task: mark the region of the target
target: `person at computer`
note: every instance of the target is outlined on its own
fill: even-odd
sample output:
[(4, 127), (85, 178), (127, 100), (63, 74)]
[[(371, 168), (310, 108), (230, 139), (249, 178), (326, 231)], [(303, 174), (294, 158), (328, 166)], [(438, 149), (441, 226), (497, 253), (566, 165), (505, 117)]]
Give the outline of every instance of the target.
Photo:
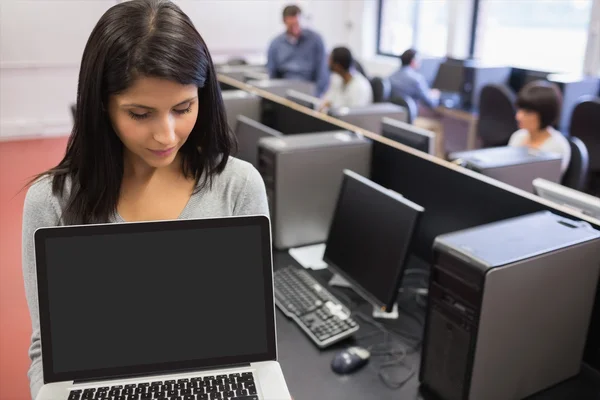
[(520, 129), (512, 134), (508, 146), (524, 146), (543, 151), (557, 153), (562, 156), (561, 169), (563, 175), (569, 165), (571, 154), (571, 149), (568, 140), (558, 131), (552, 127), (560, 114), (561, 98), (560, 90), (552, 83), (544, 81), (534, 81), (525, 86), (519, 93), (516, 103), (517, 108), (516, 119)]
[[(33, 330), (29, 352), (31, 363), (28, 373), (32, 398), (36, 396), (44, 382), (41, 355), (40, 329), (33, 238), (37, 228), (64, 225), (220, 217), (269, 213), (264, 183), (259, 173), (250, 164), (231, 157), (236, 143), (228, 128), (226, 114), (208, 47), (188, 16), (173, 2), (161, 0), (132, 0), (114, 5), (100, 19), (90, 36), (84, 51), (79, 76), (75, 122), (64, 157), (57, 166), (39, 175), (28, 189), (24, 203), (22, 240), (24, 281)], [(198, 254), (200, 268), (202, 254)]]
[(329, 66), (332, 73), (329, 87), (323, 98), (322, 111), (329, 108), (352, 107), (358, 107), (365, 106), (373, 102), (373, 95), (372, 88), (368, 80), (360, 73), (352, 67), (354, 62), (352, 55), (349, 49), (345, 47), (336, 47), (331, 53), (329, 60)]
[(267, 68), (270, 78), (297, 79), (316, 83), (316, 94), (319, 98), (326, 91), (329, 81), (329, 72), (325, 47), (322, 37), (316, 32), (301, 26), (301, 9), (295, 5), (289, 5), (283, 9), (283, 21), (287, 30), (271, 41), (267, 56)]
[(418, 72), (419, 64), (416, 50), (412, 49), (408, 49), (400, 56), (401, 64), (401, 68), (388, 77), (391, 87), (391, 98), (397, 97), (404, 98), (410, 98), (416, 102), (421, 102), (430, 109), (434, 109), (437, 106), (439, 97), (439, 91), (430, 88), (424, 77)]

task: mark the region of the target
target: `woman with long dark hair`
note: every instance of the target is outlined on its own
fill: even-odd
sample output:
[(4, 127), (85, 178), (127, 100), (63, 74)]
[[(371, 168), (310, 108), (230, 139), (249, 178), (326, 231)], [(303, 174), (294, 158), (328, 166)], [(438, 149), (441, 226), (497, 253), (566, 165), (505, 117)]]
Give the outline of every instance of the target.
[(207, 46), (188, 17), (172, 2), (160, 0), (132, 0), (115, 5), (103, 15), (92, 32), (84, 51), (79, 77), (75, 122), (63, 160), (55, 167), (36, 178), (26, 196), (23, 220), (23, 271), (33, 330), (29, 353), (32, 361), (29, 371), (31, 392), (34, 399), (43, 383), (33, 235), (37, 228), (64, 225), (214, 217), (268, 213), (265, 187), (260, 175), (251, 165), (231, 157), (236, 142), (229, 129), (215, 71)]

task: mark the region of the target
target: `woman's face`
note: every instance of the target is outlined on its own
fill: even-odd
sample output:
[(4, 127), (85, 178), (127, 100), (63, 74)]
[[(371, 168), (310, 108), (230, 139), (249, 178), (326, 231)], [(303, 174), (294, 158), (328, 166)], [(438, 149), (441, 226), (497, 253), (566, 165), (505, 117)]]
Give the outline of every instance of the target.
[(523, 109), (518, 109), (516, 115), (516, 119), (518, 123), (519, 128), (527, 130), (529, 132), (537, 132), (540, 127), (540, 120), (539, 115), (535, 112)]
[(154, 168), (164, 167), (172, 163), (191, 132), (196, 122), (198, 114), (198, 88), (194, 85), (184, 85), (164, 79), (151, 77), (141, 77), (135, 81), (133, 85), (120, 94), (110, 96), (108, 110), (109, 116), (116, 133), (124, 145), (126, 157), (132, 157), (132, 161), (140, 161)]

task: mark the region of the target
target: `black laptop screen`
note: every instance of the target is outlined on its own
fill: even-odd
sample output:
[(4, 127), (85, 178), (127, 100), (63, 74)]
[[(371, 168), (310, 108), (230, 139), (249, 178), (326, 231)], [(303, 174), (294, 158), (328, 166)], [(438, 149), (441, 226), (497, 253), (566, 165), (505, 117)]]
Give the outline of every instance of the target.
[(43, 333), (51, 345), (53, 374), (73, 373), (86, 376), (85, 371), (129, 371), (150, 366), (169, 365), (169, 369), (219, 364), (251, 359), (271, 352), (269, 341), (273, 335), (272, 289), (270, 285), (270, 256), (264, 252), (266, 238), (260, 225), (214, 226), (200, 228), (173, 223), (138, 224), (138, 231), (122, 232), (107, 225), (95, 232), (71, 230), (76, 236), (44, 237), (44, 254), (49, 330)]

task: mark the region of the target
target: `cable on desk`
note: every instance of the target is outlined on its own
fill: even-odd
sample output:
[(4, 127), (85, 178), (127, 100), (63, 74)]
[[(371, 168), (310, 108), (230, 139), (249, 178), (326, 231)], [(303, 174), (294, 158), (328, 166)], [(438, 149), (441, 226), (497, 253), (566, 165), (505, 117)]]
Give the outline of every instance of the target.
[[(382, 343), (374, 344), (367, 347), (372, 357), (385, 357), (386, 359), (383, 363), (376, 367), (371, 364), (371, 368), (375, 371), (382, 382), (390, 389), (398, 389), (404, 385), (415, 373), (415, 369), (408, 366), (405, 362), (408, 352), (406, 348), (402, 347), (397, 347), (394, 342), (390, 341), (390, 330), (381, 324), (361, 312), (357, 312), (354, 314), (365, 322), (378, 328), (380, 332), (375, 332), (375, 334), (382, 333), (384, 338)], [(408, 373), (400, 380), (394, 380), (388, 373), (389, 369), (403, 367), (408, 369)], [(361, 339), (375, 335), (371, 333), (367, 335), (364, 335)]]
[[(381, 381), (390, 389), (399, 389), (415, 374), (416, 369), (407, 365), (405, 361), (407, 356), (410, 352), (417, 351), (422, 341), (422, 334), (420, 335), (400, 330), (394, 327), (386, 326), (367, 315), (357, 309), (358, 304), (354, 301), (340, 288), (332, 287), (333, 294), (344, 301), (354, 316), (375, 327), (379, 330), (356, 336), (356, 341), (363, 341), (376, 335), (383, 334), (383, 341), (366, 347), (373, 357), (384, 357), (384, 361), (378, 365), (371, 364), (371, 368), (376, 372)], [(401, 293), (398, 303), (398, 307), (401, 316), (408, 317), (415, 321), (422, 332), (424, 325), (424, 316), (408, 310), (400, 303), (414, 299), (418, 307), (425, 308), (427, 296), (421, 294), (417, 291), (406, 291)], [(406, 276), (419, 276), (418, 280), (414, 286), (409, 278), (404, 280), (404, 289), (417, 289), (427, 288), (429, 275), (427, 271), (414, 269), (405, 271)], [(396, 370), (405, 368), (408, 372), (400, 379), (396, 379), (390, 375), (390, 370)], [(396, 335), (398, 342), (391, 340)]]

